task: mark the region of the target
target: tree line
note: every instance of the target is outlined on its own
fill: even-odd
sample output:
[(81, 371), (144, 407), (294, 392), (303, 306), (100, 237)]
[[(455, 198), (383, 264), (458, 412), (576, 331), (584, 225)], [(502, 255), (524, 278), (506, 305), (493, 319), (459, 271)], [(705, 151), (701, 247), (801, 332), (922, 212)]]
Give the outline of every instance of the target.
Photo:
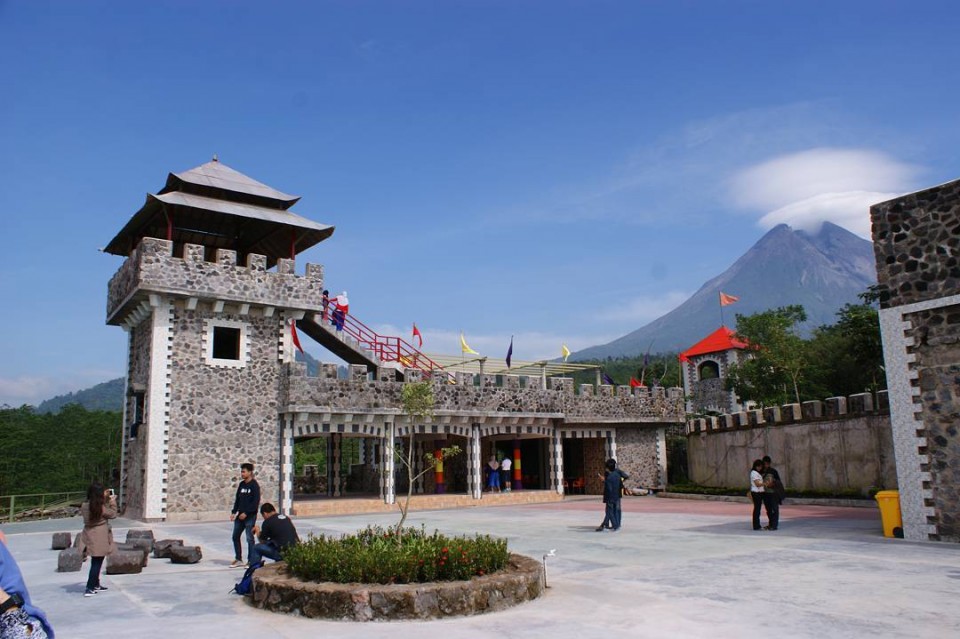
[(58, 413), (39, 413), (31, 406), (16, 408), (0, 407), (0, 495), (84, 491), (93, 480), (114, 486), (119, 474), (122, 429), (122, 413), (110, 411), (93, 411), (72, 404), (66, 406)]

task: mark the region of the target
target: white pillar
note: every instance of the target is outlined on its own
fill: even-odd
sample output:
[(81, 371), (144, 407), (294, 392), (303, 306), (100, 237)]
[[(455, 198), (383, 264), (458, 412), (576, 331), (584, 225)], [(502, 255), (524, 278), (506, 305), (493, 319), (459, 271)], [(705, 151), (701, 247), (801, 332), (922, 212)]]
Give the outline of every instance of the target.
[(293, 415), (281, 416), (280, 467), (280, 513), (288, 514), (292, 511), (293, 493), (294, 459)]
[(383, 451), (382, 476), (382, 491), (385, 503), (393, 505), (396, 501), (395, 470), (395, 438), (396, 428), (394, 422), (389, 422), (385, 424), (383, 443), (382, 447)]

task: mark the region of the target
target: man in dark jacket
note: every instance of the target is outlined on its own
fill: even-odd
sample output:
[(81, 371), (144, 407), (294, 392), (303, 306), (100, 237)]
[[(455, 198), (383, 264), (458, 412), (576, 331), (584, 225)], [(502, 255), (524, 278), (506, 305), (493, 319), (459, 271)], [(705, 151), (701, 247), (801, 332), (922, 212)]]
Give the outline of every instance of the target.
[(265, 503), (259, 508), (264, 520), (261, 528), (254, 527), (253, 532), (259, 536), (260, 543), (256, 544), (250, 554), (250, 564), (253, 565), (261, 561), (265, 557), (280, 562), (283, 552), (289, 547), (299, 543), (300, 539), (293, 523), (286, 515), (278, 514), (274, 506), (270, 503)]
[(605, 521), (609, 520), (613, 532), (619, 531), (621, 524), (621, 507), (622, 485), (624, 480), (629, 479), (629, 475), (618, 468), (616, 460), (612, 459), (608, 459), (606, 463), (607, 474), (604, 483), (604, 490), (603, 501), (606, 505), (606, 517)]
[(769, 523), (767, 530), (777, 530), (779, 523), (779, 508), (783, 501), (785, 490), (778, 471), (772, 465), (772, 461), (771, 456), (767, 455), (762, 458), (763, 466), (761, 473), (764, 480), (764, 486), (763, 501)]
[(256, 524), (257, 514), (261, 495), (260, 488), (253, 475), (254, 467), (252, 463), (242, 463), (241, 467), (241, 480), (238, 486), (234, 503), (231, 513), (231, 519), (234, 523), (233, 540), (235, 555), (235, 560), (231, 563), (231, 567), (243, 567), (241, 539), (241, 535), (245, 532), (248, 546), (248, 562), (255, 543), (253, 530)]

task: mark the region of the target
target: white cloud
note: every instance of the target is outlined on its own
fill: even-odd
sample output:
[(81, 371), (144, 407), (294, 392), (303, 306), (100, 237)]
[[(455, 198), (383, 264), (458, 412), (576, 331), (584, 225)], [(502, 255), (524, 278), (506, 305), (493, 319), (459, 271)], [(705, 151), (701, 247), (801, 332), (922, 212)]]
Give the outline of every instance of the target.
[(759, 224), (766, 229), (784, 223), (796, 228), (815, 231), (823, 221), (830, 221), (866, 238), (870, 238), (869, 205), (898, 196), (909, 189), (918, 167), (902, 163), (879, 151), (858, 149), (817, 148), (774, 158), (740, 171), (731, 181), (730, 194), (737, 206), (763, 212)]
[(0, 405), (8, 405), (16, 408), (26, 404), (35, 406), (44, 401), (57, 396), (86, 389), (98, 384), (117, 378), (119, 374), (114, 371), (102, 369), (86, 369), (79, 371), (74, 371), (59, 377), (23, 375), (16, 377), (0, 377)]

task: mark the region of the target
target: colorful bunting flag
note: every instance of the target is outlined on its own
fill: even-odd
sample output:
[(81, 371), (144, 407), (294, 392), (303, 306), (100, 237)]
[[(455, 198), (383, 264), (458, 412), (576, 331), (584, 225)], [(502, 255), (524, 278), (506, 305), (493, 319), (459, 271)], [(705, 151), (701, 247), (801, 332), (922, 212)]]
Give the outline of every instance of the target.
[(295, 347), (296, 347), (303, 355), (304, 351), (298, 338), (296, 327), (296, 321), (291, 318), (290, 323), (292, 340)]
[(414, 322), (412, 332), (412, 337), (418, 339), (418, 348), (422, 348), (423, 342), (422, 334)]
[(561, 354), (563, 358), (563, 361), (566, 362), (571, 353), (571, 352), (565, 344), (561, 344)]
[(731, 295), (726, 294), (721, 291), (719, 294), (720, 305), (725, 306), (730, 305), (739, 301), (739, 297)]
[(469, 347), (465, 340), (464, 334), (461, 331), (460, 336), (460, 340), (462, 353), (479, 354), (478, 352), (474, 350)]

